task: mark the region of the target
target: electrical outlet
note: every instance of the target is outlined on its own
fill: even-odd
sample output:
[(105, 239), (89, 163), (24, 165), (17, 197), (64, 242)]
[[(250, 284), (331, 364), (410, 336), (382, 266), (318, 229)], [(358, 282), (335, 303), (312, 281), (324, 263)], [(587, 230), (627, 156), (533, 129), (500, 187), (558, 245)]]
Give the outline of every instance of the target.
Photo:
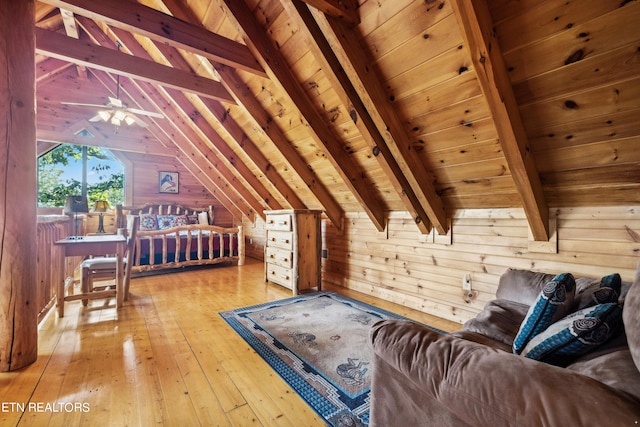
[(463, 278), (462, 285), (462, 289), (466, 291), (471, 291), (472, 287), (471, 280), (471, 275), (468, 273), (466, 273)]

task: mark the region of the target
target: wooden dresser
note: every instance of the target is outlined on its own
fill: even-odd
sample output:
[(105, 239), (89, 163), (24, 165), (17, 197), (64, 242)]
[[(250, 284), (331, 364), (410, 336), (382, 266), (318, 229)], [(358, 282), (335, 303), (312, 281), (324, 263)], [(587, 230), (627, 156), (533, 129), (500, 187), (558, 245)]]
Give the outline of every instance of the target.
[(284, 286), (292, 290), (295, 296), (301, 291), (312, 289), (321, 290), (321, 234), (320, 225), (321, 211), (315, 210), (273, 210), (271, 211), (264, 211), (266, 215), (265, 266), (265, 280)]

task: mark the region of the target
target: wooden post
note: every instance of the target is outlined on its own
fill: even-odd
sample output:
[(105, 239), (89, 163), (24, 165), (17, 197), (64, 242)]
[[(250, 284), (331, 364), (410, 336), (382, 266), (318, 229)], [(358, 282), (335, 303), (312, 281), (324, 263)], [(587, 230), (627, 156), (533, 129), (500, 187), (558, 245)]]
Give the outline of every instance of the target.
[(14, 371), (34, 362), (37, 357), (36, 250), (37, 229), (36, 224), (37, 210), (35, 88), (35, 44), (34, 27), (35, 5), (34, 0), (0, 1), (0, 91), (0, 344), (0, 371)]

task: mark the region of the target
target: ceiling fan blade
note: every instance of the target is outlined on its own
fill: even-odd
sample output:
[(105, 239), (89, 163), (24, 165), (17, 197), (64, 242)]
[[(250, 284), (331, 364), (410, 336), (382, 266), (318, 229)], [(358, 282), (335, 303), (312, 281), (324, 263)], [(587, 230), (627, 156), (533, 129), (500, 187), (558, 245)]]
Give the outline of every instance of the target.
[(90, 122), (98, 122), (102, 120), (102, 117), (98, 114), (87, 120)]
[(131, 113), (136, 114), (143, 115), (156, 118), (164, 118), (164, 116), (163, 115), (156, 112), (152, 112), (133, 108), (127, 108), (127, 111)]
[(64, 102), (64, 101), (60, 104), (75, 106), (80, 106), (98, 108), (104, 108), (105, 106), (106, 105), (100, 104), (92, 104), (84, 103), (68, 102)]
[(150, 125), (133, 114), (127, 114), (127, 118), (131, 118), (138, 125), (144, 128), (148, 127)]
[(123, 108), (124, 106), (123, 102), (118, 98), (109, 97), (110, 103), (113, 106), (119, 108)]

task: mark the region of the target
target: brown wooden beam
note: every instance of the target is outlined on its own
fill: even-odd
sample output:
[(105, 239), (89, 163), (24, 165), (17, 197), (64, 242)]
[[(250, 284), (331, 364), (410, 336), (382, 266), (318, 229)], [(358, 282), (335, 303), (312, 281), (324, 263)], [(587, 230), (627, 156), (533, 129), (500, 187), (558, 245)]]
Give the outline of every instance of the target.
[(66, 9), (70, 11), (130, 32), (143, 35), (152, 39), (202, 56), (226, 65), (264, 76), (264, 72), (247, 48), (242, 44), (208, 31), (202, 27), (192, 25), (154, 9), (132, 1), (122, 0), (97, 1), (92, 0), (42, 0), (44, 3)]
[(3, 68), (0, 77), (0, 149), (0, 207), (0, 301), (0, 372), (16, 371), (36, 361), (38, 354), (38, 298), (35, 262), (37, 237), (36, 216), (37, 199), (35, 130), (36, 126), (35, 103), (35, 66), (33, 24), (35, 10), (33, 1), (1, 1), (0, 6), (0, 59)]
[(82, 65), (91, 68), (115, 73), (132, 78), (181, 90), (185, 90), (196, 94), (226, 102), (234, 102), (232, 98), (220, 83), (210, 79), (179, 71), (167, 66), (121, 53), (115, 50), (70, 38), (64, 35), (41, 29), (36, 27), (36, 52), (40, 54)]
[[(360, 19), (357, 10), (358, 4), (356, 0), (300, 0), (303, 2), (311, 6), (328, 15), (341, 20), (346, 24), (353, 27), (360, 23)], [(292, 3), (299, 3), (298, 0), (294, 0)]]
[(397, 162), (388, 148), (384, 139), (350, 80), (306, 5), (298, 1), (281, 0), (282, 5), (292, 20), (305, 35), (309, 49), (319, 62), (327, 77), (343, 104), (349, 108), (351, 115), (355, 114), (354, 123), (369, 146), (378, 162), (407, 210), (414, 220), (421, 233), (428, 234), (431, 230), (431, 223), (427, 215)]
[(447, 234), (449, 223), (447, 219), (443, 201), (436, 192), (432, 177), (427, 170), (415, 151), (411, 150), (412, 144), (404, 125), (385, 93), (383, 81), (372, 62), (368, 50), (357, 37), (353, 30), (344, 25), (338, 20), (324, 15), (316, 10), (312, 10), (315, 19), (349, 77), (382, 136), (389, 151), (386, 156), (395, 159), (424, 211), (433, 225), (440, 234)]
[(305, 91), (300, 85), (284, 57), (263, 30), (261, 26), (245, 3), (241, 1), (225, 0), (224, 4), (227, 15), (244, 35), (245, 42), (254, 55), (258, 59), (270, 78), (280, 89), (283, 93), (287, 94), (303, 119), (308, 124), (311, 136), (319, 148), (323, 150), (329, 160), (362, 208), (367, 214), (376, 228), (381, 231), (385, 229), (385, 205), (375, 187), (365, 179), (360, 167), (346, 151), (339, 141), (339, 137), (333, 134), (326, 122), (309, 99)]
[(491, 16), (485, 0), (453, 0), (452, 5), (472, 60), (483, 93), (490, 107), (501, 145), (515, 184), (521, 197), (524, 210), (533, 236), (536, 241), (549, 241), (549, 211), (538, 172), (528, 144), (528, 140), (499, 44), (494, 30)]
[[(314, 171), (308, 167), (307, 163), (287, 139), (282, 130), (275, 126), (269, 114), (255, 97), (252, 92), (234, 69), (215, 62), (211, 62), (220, 76), (221, 82), (234, 97), (238, 105), (246, 111), (248, 115), (265, 133), (280, 153), (290, 169), (296, 173), (313, 194), (323, 208), (327, 216), (337, 229), (341, 229), (343, 223), (342, 219), (344, 212), (333, 196), (318, 178)], [(181, 3), (172, 0), (163, 2), (173, 15), (194, 25), (198, 25), (198, 21), (190, 10), (184, 7)], [(265, 158), (263, 168), (273, 172), (273, 167)], [(216, 115), (216, 109), (211, 106), (209, 101), (205, 100), (213, 114)], [(246, 145), (244, 138), (241, 145)], [(294, 207), (294, 202), (290, 202)]]

